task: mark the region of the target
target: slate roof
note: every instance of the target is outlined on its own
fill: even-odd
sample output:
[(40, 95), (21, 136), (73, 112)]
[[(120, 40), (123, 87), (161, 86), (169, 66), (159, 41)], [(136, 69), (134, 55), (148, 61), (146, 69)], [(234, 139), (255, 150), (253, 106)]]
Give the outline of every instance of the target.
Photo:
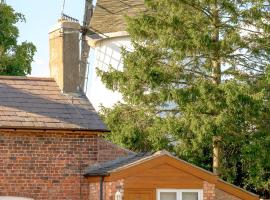
[(126, 165), (128, 165), (143, 159), (150, 157), (153, 154), (151, 153), (140, 153), (134, 154), (136, 153), (132, 154), (131, 154), (125, 157), (118, 158), (118, 159), (106, 162), (102, 164), (98, 165), (91, 166), (87, 169), (86, 170), (84, 175), (87, 176), (104, 176), (109, 175), (110, 172), (115, 170)]
[(110, 33), (122, 31), (125, 31), (126, 29), (125, 15), (131, 16), (135, 16), (137, 14), (146, 10), (144, 4), (144, 0), (97, 0), (97, 2), (90, 25), (90, 29), (94, 31), (95, 33), (99, 34), (106, 33)]
[(19, 77), (0, 76), (0, 128), (24, 128), (47, 129), (64, 129), (81, 130), (102, 131), (106, 131), (106, 127), (100, 119), (93, 107), (85, 95), (81, 94), (63, 94), (54, 80), (50, 78), (41, 78)]

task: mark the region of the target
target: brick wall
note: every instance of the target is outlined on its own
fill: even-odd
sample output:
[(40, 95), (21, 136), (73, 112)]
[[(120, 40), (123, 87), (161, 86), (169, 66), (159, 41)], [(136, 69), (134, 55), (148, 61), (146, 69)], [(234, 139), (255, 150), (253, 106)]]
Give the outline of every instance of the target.
[(217, 189), (215, 189), (216, 196), (216, 200), (241, 200), (241, 199), (231, 195), (221, 190)]
[(215, 185), (207, 182), (205, 180), (203, 183), (203, 200), (215, 200)]
[(22, 131), (0, 131), (0, 196), (14, 196), (34, 198), (36, 200), (71, 200), (88, 199), (89, 195), (89, 186), (88, 181), (81, 176), (86, 168), (90, 165), (96, 163), (114, 159), (127, 153), (127, 151), (105, 141), (92, 133), (58, 132), (46, 131), (34, 131), (30, 132)]
[(204, 196), (203, 200), (242, 200), (236, 197), (230, 194), (216, 188), (215, 189), (215, 184), (207, 183), (209, 182), (204, 181), (203, 186), (203, 190)]
[(100, 183), (98, 182), (92, 182), (94, 183), (89, 183), (89, 195), (88, 199), (91, 200), (89, 199), (93, 200), (91, 199), (95, 200), (98, 200), (100, 195)]
[[(123, 196), (124, 192), (124, 180), (117, 180), (119, 181), (111, 182), (103, 182), (103, 200), (115, 200), (115, 194), (119, 189)], [(90, 190), (89, 195), (89, 200), (99, 200), (100, 194), (100, 183), (96, 183), (90, 183), (89, 186)]]

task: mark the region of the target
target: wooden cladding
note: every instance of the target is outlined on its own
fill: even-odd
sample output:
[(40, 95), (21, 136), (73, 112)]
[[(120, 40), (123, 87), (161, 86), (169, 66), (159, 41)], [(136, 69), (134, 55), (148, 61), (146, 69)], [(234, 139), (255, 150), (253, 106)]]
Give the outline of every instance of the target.
[(160, 165), (142, 172), (130, 177), (127, 177), (125, 181), (125, 188), (176, 188), (197, 189), (201, 189), (203, 184), (203, 180), (196, 177), (192, 175), (182, 171), (170, 165), (166, 164), (161, 164), (163, 165)]

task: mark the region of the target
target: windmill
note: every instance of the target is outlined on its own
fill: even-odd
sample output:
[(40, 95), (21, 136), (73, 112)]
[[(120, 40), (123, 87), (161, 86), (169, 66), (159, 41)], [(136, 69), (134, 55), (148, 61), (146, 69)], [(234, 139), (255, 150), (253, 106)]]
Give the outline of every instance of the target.
[[(85, 4), (84, 19), (83, 24), (81, 30), (81, 47), (80, 70), (80, 87), (82, 91), (87, 86), (86, 82), (87, 78), (87, 68), (88, 64), (87, 62), (90, 50), (90, 45), (94, 48), (93, 42), (92, 44), (90, 39), (95, 39), (91, 41), (102, 41), (102, 39), (115, 38), (119, 38), (129, 36), (126, 32), (126, 26), (125, 17), (126, 15), (135, 16), (139, 13), (146, 11), (143, 0), (106, 0), (97, 0), (95, 11), (96, 15), (93, 15), (93, 4), (92, 0), (85, 0)], [(121, 57), (115, 59), (118, 60), (118, 66), (121, 62)], [(105, 31), (98, 29), (102, 26), (107, 30)], [(122, 52), (122, 47), (119, 47), (119, 52)], [(108, 60), (112, 60), (112, 54), (111, 54)], [(108, 65), (112, 65), (109, 62)]]
[[(80, 91), (84, 92), (87, 78), (88, 59), (90, 50), (90, 47), (87, 42), (87, 35), (91, 32), (89, 28), (90, 27), (90, 23), (93, 13), (93, 5), (92, 0), (85, 0), (85, 8), (84, 12), (83, 23), (80, 30), (81, 34), (81, 49), (80, 54), (79, 73), (79, 87)], [(76, 19), (65, 14), (64, 15), (65, 0), (63, 0), (63, 6), (61, 14), (61, 20), (66, 20), (75, 22), (79, 22), (80, 21)]]
[[(80, 28), (81, 38), (81, 44), (79, 74), (79, 87), (82, 92), (86, 92), (87, 88), (88, 74), (88, 59), (90, 51), (90, 45), (93, 49), (97, 49), (96, 44), (101, 41), (114, 38), (115, 44), (121, 44), (112, 50), (117, 52), (109, 55), (106, 54), (102, 60), (103, 64), (111, 65), (113, 63), (106, 63), (105, 58), (110, 57), (106, 60), (117, 60), (117, 67), (122, 63), (121, 56), (116, 58), (111, 56), (120, 55), (122, 49), (121, 40), (119, 43), (116, 38), (120, 39), (128, 36), (127, 32), (125, 31), (126, 25), (125, 21), (125, 17), (128, 13), (128, 15), (134, 16), (140, 12), (143, 12), (145, 9), (143, 0), (101, 0), (97, 0), (95, 10), (95, 14), (92, 12), (94, 11), (93, 0), (85, 0), (85, 8), (84, 12), (83, 23)], [(62, 19), (70, 21), (79, 22), (75, 19), (66, 15), (62, 12)], [(63, 0), (63, 11), (65, 4), (65, 0)], [(96, 54), (96, 60), (99, 60), (99, 56)], [(108, 47), (109, 50), (112, 47)], [(96, 80), (93, 77), (92, 80)]]

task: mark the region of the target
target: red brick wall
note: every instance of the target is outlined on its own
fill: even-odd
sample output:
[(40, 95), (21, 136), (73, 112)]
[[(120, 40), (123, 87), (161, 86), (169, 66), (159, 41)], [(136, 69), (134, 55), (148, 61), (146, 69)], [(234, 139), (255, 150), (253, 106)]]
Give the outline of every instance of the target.
[(203, 183), (203, 200), (215, 200), (215, 185), (207, 182), (205, 180)]
[(0, 196), (14, 196), (34, 198), (36, 200), (65, 200), (71, 200), (88, 199), (89, 195), (89, 186), (88, 182), (82, 175), (86, 167), (95, 163), (114, 159), (127, 153), (127, 151), (101, 139), (97, 136), (89, 133), (61, 132), (44, 131), (40, 132), (34, 131), (30, 132), (22, 131), (0, 131)]
[(240, 198), (233, 196), (221, 190), (217, 189), (215, 189), (216, 199), (217, 200), (241, 200)]
[[(124, 192), (124, 180), (117, 180), (119, 181), (111, 182), (104, 182), (103, 185), (103, 200), (115, 200), (115, 194), (119, 189), (121, 192), (123, 196)], [(90, 183), (89, 187), (90, 189), (89, 195), (89, 199), (94, 200), (99, 200), (100, 198), (100, 183)]]
[(209, 182), (204, 181), (203, 186), (203, 190), (204, 196), (203, 200), (241, 200), (241, 199), (234, 196), (216, 188), (215, 189), (215, 184), (207, 183)]
[(105, 196), (104, 200), (114, 200), (115, 194), (117, 191), (117, 189), (118, 191), (119, 189), (123, 196), (124, 190), (124, 180), (119, 180), (115, 182), (109, 182), (105, 183), (105, 189), (106, 193), (104, 194)]
[(95, 182), (93, 183), (89, 183), (89, 198), (87, 199), (99, 200), (100, 192), (100, 184), (99, 182)]

